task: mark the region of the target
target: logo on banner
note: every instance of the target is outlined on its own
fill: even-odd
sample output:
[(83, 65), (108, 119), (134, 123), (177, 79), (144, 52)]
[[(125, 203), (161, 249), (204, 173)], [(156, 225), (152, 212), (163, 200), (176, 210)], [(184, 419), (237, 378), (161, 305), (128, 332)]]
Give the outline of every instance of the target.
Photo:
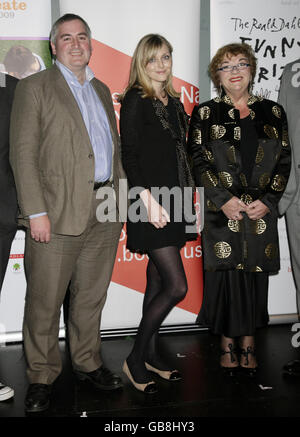
[(14, 18), (16, 10), (17, 11), (25, 11), (27, 8), (27, 2), (14, 0), (9, 0), (11, 1), (0, 1), (0, 18)]
[(20, 261), (24, 259), (24, 254), (11, 254), (9, 258), (13, 260), (12, 267), (13, 274), (14, 273), (19, 273), (23, 272), (23, 262)]
[(21, 270), (21, 265), (19, 263), (15, 263), (14, 265), (13, 263), (13, 271), (16, 272), (20, 272)]

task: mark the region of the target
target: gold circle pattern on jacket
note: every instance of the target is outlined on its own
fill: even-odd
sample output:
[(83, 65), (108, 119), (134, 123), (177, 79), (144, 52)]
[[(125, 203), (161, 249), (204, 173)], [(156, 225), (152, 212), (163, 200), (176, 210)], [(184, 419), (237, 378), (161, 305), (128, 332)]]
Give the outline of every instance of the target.
[(240, 141), (241, 137), (241, 128), (238, 126), (234, 128), (234, 138), (236, 141)]
[(247, 205), (251, 204), (253, 201), (253, 199), (251, 195), (249, 194), (243, 193), (240, 198), (241, 198), (241, 199), (243, 202), (244, 203)]
[(264, 131), (269, 138), (274, 139), (278, 139), (279, 135), (278, 136), (278, 132), (276, 128), (267, 124), (264, 127)]
[(210, 200), (208, 198), (207, 203), (207, 208), (210, 210), (215, 212), (219, 210), (218, 209), (214, 203)]
[(216, 176), (214, 175), (212, 171), (208, 170), (209, 171), (204, 172), (201, 177), (202, 184), (204, 188), (208, 188), (215, 187), (218, 185), (218, 180)]
[(275, 259), (278, 255), (278, 249), (277, 245), (273, 243), (270, 243), (266, 246), (265, 251), (265, 255), (270, 259)]
[(194, 129), (193, 133), (192, 134), (193, 142), (195, 142), (197, 144), (201, 145), (202, 143), (202, 134), (200, 129)]
[(254, 111), (251, 109), (250, 112), (250, 116), (252, 120), (254, 119), (256, 115)]
[(199, 112), (199, 113), (201, 120), (205, 120), (209, 118), (210, 114), (210, 108), (207, 106), (202, 106), (204, 107), (200, 107)]
[(230, 163), (235, 164), (236, 162), (236, 151), (234, 146), (230, 146), (227, 150), (226, 155), (227, 153), (227, 157)]
[(266, 222), (262, 219), (256, 219), (258, 220), (250, 221), (250, 224), (252, 233), (253, 233), (257, 235), (261, 235), (260, 234), (264, 233), (267, 227)]
[(235, 109), (233, 108), (231, 108), (228, 112), (228, 114), (231, 119), (235, 119), (235, 112), (234, 114)]
[(263, 272), (262, 268), (258, 266), (256, 266), (250, 269), (252, 270), (249, 271), (254, 272)]
[(284, 190), (286, 186), (286, 180), (284, 176), (282, 175), (276, 174), (272, 180), (271, 187), (274, 191), (280, 192)]
[(241, 230), (241, 225), (239, 220), (237, 220), (229, 219), (228, 222), (228, 228), (233, 232), (240, 232)]
[(259, 181), (259, 185), (262, 189), (266, 187), (269, 184), (270, 180), (270, 175), (268, 173), (264, 173), (260, 176)]
[(283, 147), (287, 147), (289, 142), (288, 139), (288, 131), (285, 129), (283, 129), (282, 134), (282, 145)]
[(243, 187), (247, 187), (248, 185), (246, 175), (244, 173), (240, 173), (240, 177), (241, 183)]
[(232, 249), (231, 248), (230, 244), (226, 243), (228, 242), (220, 241), (222, 242), (219, 242), (214, 245), (214, 249), (215, 253), (218, 258), (223, 259), (228, 258), (231, 254)]
[(212, 140), (220, 139), (221, 138), (225, 135), (226, 131), (226, 129), (224, 126), (220, 125), (212, 125), (210, 131), (210, 135)]
[(272, 112), (276, 117), (280, 119), (281, 117), (281, 110), (279, 106), (278, 105), (274, 105), (272, 108)]
[(212, 152), (206, 149), (205, 148), (204, 152), (203, 152), (205, 157), (207, 161), (212, 162), (214, 161), (214, 158)]
[(263, 160), (264, 156), (264, 150), (262, 146), (260, 145), (258, 145), (255, 161), (256, 164), (262, 163), (260, 162)]
[(227, 172), (223, 172), (223, 171), (218, 173), (219, 178), (222, 184), (225, 188), (230, 188), (232, 186), (233, 182), (233, 178), (231, 174)]

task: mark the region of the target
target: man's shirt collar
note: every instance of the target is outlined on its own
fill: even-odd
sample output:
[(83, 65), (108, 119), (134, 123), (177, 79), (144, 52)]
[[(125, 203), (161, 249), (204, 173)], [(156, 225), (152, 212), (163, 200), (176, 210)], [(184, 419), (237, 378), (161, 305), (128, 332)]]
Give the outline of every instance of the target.
[(70, 83), (73, 85), (77, 86), (81, 86), (81, 87), (85, 85), (86, 82), (89, 82), (95, 77), (93, 72), (89, 66), (86, 66), (85, 75), (86, 73), (86, 78), (85, 83), (81, 85), (77, 78), (75, 74), (63, 64), (57, 60), (55, 62), (58, 67), (68, 83)]

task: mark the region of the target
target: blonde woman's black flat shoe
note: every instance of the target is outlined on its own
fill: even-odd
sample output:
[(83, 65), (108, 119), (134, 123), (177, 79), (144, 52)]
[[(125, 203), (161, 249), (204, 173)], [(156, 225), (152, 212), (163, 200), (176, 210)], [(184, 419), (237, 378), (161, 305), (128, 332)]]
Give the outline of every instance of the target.
[(153, 394), (157, 392), (158, 390), (156, 383), (154, 381), (150, 381), (146, 383), (137, 383), (134, 379), (130, 371), (126, 359), (123, 365), (123, 371), (134, 386), (136, 389), (147, 394)]
[(161, 370), (156, 368), (149, 364), (150, 363), (145, 362), (146, 369), (157, 374), (162, 378), (166, 380), (172, 381), (178, 381), (182, 379), (182, 376), (178, 370)]

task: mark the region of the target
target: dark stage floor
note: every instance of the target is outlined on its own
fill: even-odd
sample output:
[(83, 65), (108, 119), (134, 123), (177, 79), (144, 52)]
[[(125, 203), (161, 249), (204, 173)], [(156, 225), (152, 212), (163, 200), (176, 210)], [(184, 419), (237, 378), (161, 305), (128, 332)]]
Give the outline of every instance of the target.
[[(294, 334), (291, 330), (291, 325), (272, 325), (258, 332), (257, 352), (260, 368), (256, 380), (239, 377), (233, 380), (223, 376), (218, 367), (219, 340), (207, 331), (175, 334), (161, 334), (163, 349), (167, 351), (175, 367), (183, 373), (184, 380), (172, 383), (159, 379), (159, 393), (147, 396), (132, 387), (125, 375), (122, 376), (125, 383), (124, 388), (113, 393), (101, 392), (84, 383), (77, 383), (73, 376), (65, 341), (60, 342), (64, 365), (64, 371), (55, 383), (52, 398), (51, 407), (46, 413), (35, 413), (34, 417), (92, 417), (103, 418), (102, 423), (111, 425), (113, 420), (115, 425), (129, 418), (146, 418), (146, 422), (172, 419), (172, 423), (179, 418), (184, 418), (184, 422), (188, 422), (188, 418), (223, 418), (244, 417), (295, 418), (300, 417), (300, 379), (282, 377), (281, 368), (287, 361), (300, 358), (300, 349), (292, 347), (291, 340)], [(25, 362), (21, 343), (0, 348), (0, 378), (15, 389), (15, 396), (13, 400), (0, 403), (0, 417), (25, 417), (23, 402), (27, 387), (25, 372)], [(132, 346), (133, 338), (103, 339), (103, 357), (106, 364), (112, 370), (122, 375), (121, 367)]]

